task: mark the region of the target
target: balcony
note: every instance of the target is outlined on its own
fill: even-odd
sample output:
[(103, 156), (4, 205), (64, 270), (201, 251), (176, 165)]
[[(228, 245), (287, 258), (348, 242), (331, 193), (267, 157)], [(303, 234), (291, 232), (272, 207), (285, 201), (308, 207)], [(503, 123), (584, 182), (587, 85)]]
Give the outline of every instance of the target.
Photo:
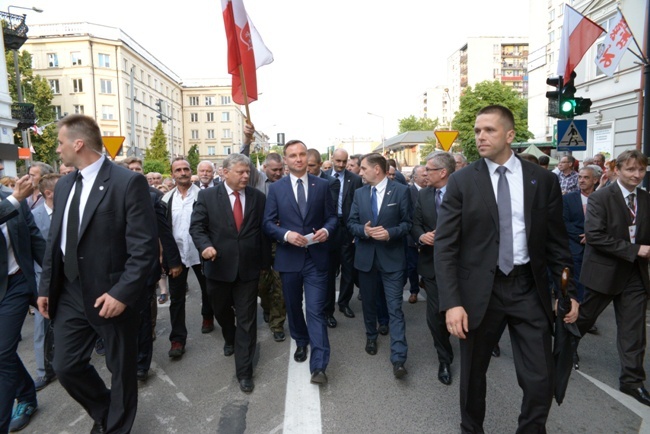
[(5, 49), (18, 50), (24, 43), (27, 39), (28, 26), (25, 23), (25, 15), (18, 15), (0, 11), (0, 20), (2, 21), (3, 37)]
[(16, 129), (21, 130), (25, 130), (35, 125), (36, 115), (34, 109), (34, 104), (28, 103), (13, 103), (11, 107), (12, 119), (17, 120), (18, 124)]

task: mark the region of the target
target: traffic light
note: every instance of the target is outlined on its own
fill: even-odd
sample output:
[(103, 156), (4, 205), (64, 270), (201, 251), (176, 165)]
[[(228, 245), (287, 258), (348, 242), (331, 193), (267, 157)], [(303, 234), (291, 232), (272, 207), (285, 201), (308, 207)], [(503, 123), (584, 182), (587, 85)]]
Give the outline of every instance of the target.
[(558, 118), (563, 118), (560, 114), (560, 100), (562, 92), (563, 86), (563, 79), (562, 75), (557, 77), (553, 77), (547, 78), (546, 83), (548, 85), (556, 88), (556, 90), (546, 92), (546, 97), (548, 100), (548, 116)]
[(577, 116), (581, 115), (585, 113), (590, 113), (590, 109), (592, 104), (592, 102), (590, 98), (583, 98), (579, 97), (574, 99), (576, 104), (574, 110), (574, 114)]
[(157, 99), (155, 103), (156, 106), (156, 110), (158, 114), (157, 117), (161, 122), (166, 123), (166, 119), (163, 116), (162, 103), (162, 99)]
[(576, 73), (573, 71), (568, 82), (563, 84), (561, 94), (560, 92), (559, 107), (559, 113), (562, 118), (573, 118), (575, 114), (576, 102), (575, 94), (576, 90), (575, 83)]

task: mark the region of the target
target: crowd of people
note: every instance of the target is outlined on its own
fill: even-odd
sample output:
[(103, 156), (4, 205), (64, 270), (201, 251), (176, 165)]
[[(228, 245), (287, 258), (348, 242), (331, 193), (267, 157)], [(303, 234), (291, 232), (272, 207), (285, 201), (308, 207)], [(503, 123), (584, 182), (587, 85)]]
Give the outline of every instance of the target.
[[(358, 315), (349, 307), (356, 285), (361, 302), (366, 354), (378, 354), (378, 335), (389, 335), (392, 374), (398, 381), (407, 375), (408, 347), (403, 305), (405, 287), (408, 303), (419, 303), (421, 289), (426, 293), (426, 318), (438, 359), (438, 379), (445, 387), (454, 383), (452, 337), (460, 339), (460, 428), (467, 433), (483, 432), (487, 370), (491, 357), (499, 357), (499, 338), (509, 328), (518, 379), (523, 395), (518, 432), (544, 432), (554, 389), (552, 343), (555, 292), (564, 268), (573, 270), (568, 289), (573, 302), (564, 322), (577, 324), (582, 336), (595, 329), (596, 318), (613, 301), (617, 320), (621, 391), (650, 406), (650, 396), (644, 386), (645, 316), (649, 283), (650, 229), (641, 217), (650, 212), (650, 196), (640, 188), (648, 158), (637, 150), (625, 151), (608, 163), (600, 153), (580, 164), (570, 155), (563, 155), (555, 171), (548, 168), (548, 158), (513, 153), (514, 117), (504, 106), (486, 106), (477, 114), (474, 131), (480, 159), (470, 164), (461, 153), (434, 152), (405, 175), (395, 161), (376, 153), (353, 155), (338, 148), (328, 162), (298, 139), (286, 142), (281, 153), (270, 152), (259, 171), (247, 156), (255, 128), (247, 124), (243, 152), (229, 155), (218, 170), (209, 160), (198, 163), (196, 175), (183, 156), (171, 161), (171, 178), (155, 172), (144, 174), (142, 160), (131, 157), (115, 164), (104, 158), (100, 130), (93, 118), (72, 114), (59, 121), (59, 174), (48, 164), (33, 162), (24, 178), (0, 180), (0, 226), (5, 243), (0, 244), (0, 328), (0, 433), (25, 429), (38, 406), (36, 393), (56, 379), (93, 419), (92, 433), (129, 433), (137, 413), (137, 383), (147, 381), (152, 356), (158, 305), (170, 305), (169, 358), (181, 360), (187, 346), (186, 297), (189, 270), (194, 273), (201, 291), (201, 333), (212, 333), (217, 322), (223, 337), (223, 356), (234, 356), (235, 372), (242, 393), (254, 392), (253, 361), (257, 345), (257, 297), (275, 342), (285, 341), (285, 321), (296, 348), (293, 357), (298, 364), (308, 360), (312, 385), (328, 384), (329, 330), (337, 327), (336, 311), (349, 319)], [(38, 293), (34, 327), (35, 377), (28, 374), (17, 353), (22, 323)], [(92, 350), (103, 356), (112, 377), (108, 388), (91, 363)]]

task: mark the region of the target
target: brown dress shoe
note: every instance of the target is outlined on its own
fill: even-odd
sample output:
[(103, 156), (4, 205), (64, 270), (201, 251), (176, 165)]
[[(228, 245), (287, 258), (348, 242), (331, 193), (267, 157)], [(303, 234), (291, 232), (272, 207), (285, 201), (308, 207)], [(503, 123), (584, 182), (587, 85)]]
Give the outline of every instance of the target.
[(418, 298), (417, 294), (411, 294), (409, 297), (408, 301), (410, 304), (414, 304), (417, 303), (418, 299)]

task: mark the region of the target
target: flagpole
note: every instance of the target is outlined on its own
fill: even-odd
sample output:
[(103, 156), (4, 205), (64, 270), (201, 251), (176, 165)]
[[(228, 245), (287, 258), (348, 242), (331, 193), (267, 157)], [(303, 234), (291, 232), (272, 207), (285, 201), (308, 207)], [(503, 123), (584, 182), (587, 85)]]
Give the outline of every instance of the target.
[(251, 125), (252, 125), (249, 108), (249, 104), (247, 92), (246, 83), (243, 67), (243, 66), (240, 62), (239, 67), (240, 80), (242, 87), (242, 91), (244, 99), (247, 122)]

